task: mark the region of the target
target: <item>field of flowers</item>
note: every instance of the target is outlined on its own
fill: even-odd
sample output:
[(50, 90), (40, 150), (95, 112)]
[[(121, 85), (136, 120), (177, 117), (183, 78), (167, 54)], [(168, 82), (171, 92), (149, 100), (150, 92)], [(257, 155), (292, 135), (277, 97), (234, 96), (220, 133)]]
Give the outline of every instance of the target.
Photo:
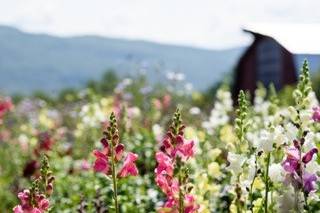
[(123, 79), (111, 88), (113, 93), (103, 93), (91, 87), (81, 91), (67, 93), (56, 102), (44, 98), (24, 97), (15, 100), (4, 96), (0, 98), (0, 212), (32, 213), (53, 212), (130, 212), (145, 213), (158, 212), (162, 213), (227, 212), (320, 212), (319, 192), (317, 190), (320, 159), (318, 157), (318, 147), (320, 143), (320, 107), (312, 87), (306, 61), (302, 68), (299, 81), (292, 94), (286, 94), (290, 101), (277, 93), (272, 85), (268, 88), (259, 86), (253, 98), (241, 91), (235, 104), (228, 86), (223, 85), (217, 90), (212, 106), (201, 102), (203, 98), (200, 93), (192, 92), (180, 87), (177, 82), (171, 82), (169, 86), (148, 86), (147, 82), (141, 79)]

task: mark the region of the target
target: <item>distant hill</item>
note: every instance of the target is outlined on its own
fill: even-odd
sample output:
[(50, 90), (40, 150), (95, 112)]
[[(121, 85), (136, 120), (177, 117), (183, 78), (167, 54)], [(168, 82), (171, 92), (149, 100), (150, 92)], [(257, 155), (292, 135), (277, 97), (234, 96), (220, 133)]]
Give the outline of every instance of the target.
[(133, 74), (142, 68), (146, 70), (146, 74), (152, 81), (163, 80), (163, 75), (158, 74), (156, 70), (160, 70), (165, 73), (168, 70), (173, 70), (185, 73), (187, 81), (191, 82), (197, 89), (204, 89), (216, 82), (222, 79), (226, 72), (231, 71), (243, 48), (238, 48), (223, 50), (209, 50), (180, 46), (168, 45), (150, 42), (130, 40), (109, 38), (94, 36), (60, 37), (56, 37), (43, 34), (36, 34), (26, 33), (11, 27), (4, 26), (0, 26), (0, 90), (9, 93), (19, 92), (20, 93), (29, 93), (36, 90), (42, 90), (48, 92), (55, 92), (67, 87), (78, 87), (84, 85), (89, 79), (98, 79), (108, 69), (114, 69), (119, 75)]

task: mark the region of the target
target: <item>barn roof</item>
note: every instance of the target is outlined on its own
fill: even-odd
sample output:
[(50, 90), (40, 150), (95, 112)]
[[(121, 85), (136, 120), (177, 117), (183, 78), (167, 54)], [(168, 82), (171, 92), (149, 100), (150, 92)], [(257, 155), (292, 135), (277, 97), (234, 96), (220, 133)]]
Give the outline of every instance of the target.
[(309, 54), (320, 55), (320, 24), (251, 24), (244, 27), (244, 31), (249, 32), (256, 36), (258, 35), (262, 35), (274, 38), (276, 40), (288, 50), (294, 54)]

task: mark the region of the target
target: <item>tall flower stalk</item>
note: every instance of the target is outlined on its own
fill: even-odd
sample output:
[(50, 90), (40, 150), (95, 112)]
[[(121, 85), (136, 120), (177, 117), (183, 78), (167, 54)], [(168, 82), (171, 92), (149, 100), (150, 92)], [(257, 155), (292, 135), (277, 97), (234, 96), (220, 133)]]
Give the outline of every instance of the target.
[(117, 125), (117, 121), (114, 113), (111, 113), (110, 118), (109, 125), (104, 133), (103, 131), (104, 137), (100, 141), (103, 146), (103, 150), (94, 150), (93, 154), (95, 155), (96, 159), (94, 163), (94, 171), (103, 173), (106, 175), (111, 175), (113, 190), (113, 196), (115, 212), (118, 213), (120, 212), (120, 208), (118, 198), (118, 179), (126, 177), (130, 175), (134, 176), (138, 175), (138, 170), (134, 162), (138, 159), (138, 155), (131, 152), (128, 153), (124, 161), (122, 166), (118, 172), (117, 168), (119, 163), (122, 159), (124, 152), (125, 146), (119, 142), (119, 133)]
[[(242, 149), (247, 146), (247, 144), (245, 136), (248, 129), (249, 123), (247, 119), (248, 113), (248, 104), (245, 93), (241, 90), (238, 97), (238, 101), (239, 107), (236, 112), (237, 112), (237, 117), (235, 120), (235, 129), (238, 140), (238, 142), (236, 145), (236, 153), (229, 152), (228, 155), (228, 161), (230, 164), (228, 167), (229, 169), (233, 174), (235, 178), (236, 183), (235, 184), (235, 192), (236, 196), (235, 201), (236, 208), (238, 213), (242, 211), (243, 203), (241, 199), (241, 193), (242, 195), (240, 184), (240, 176), (242, 169), (242, 167), (245, 162), (246, 158), (242, 153)], [(249, 198), (252, 199), (252, 195), (250, 191), (250, 193)]]
[(28, 212), (41, 213), (48, 211), (50, 207), (50, 203), (49, 198), (53, 191), (54, 176), (53, 176), (48, 162), (48, 158), (45, 156), (43, 156), (41, 162), (40, 176), (35, 180), (34, 180), (30, 189), (26, 189), (23, 191), (18, 193), (18, 197), (21, 203), (13, 208), (14, 213), (24, 213)]
[(182, 125), (181, 114), (178, 108), (177, 109), (172, 120), (172, 123), (165, 137), (162, 142), (160, 150), (156, 154), (157, 166), (155, 170), (156, 176), (156, 183), (167, 196), (167, 200), (163, 207), (158, 212), (168, 212), (191, 213), (196, 212), (199, 207), (195, 202), (195, 197), (191, 194), (192, 186), (189, 182), (189, 171), (187, 165), (188, 159), (194, 156), (194, 140), (188, 141), (184, 138), (184, 125)]
[[(283, 167), (287, 174), (286, 178), (288, 182), (290, 182), (294, 189), (295, 193), (295, 209), (298, 211), (308, 210), (308, 196), (310, 192), (315, 191), (315, 184), (318, 179), (317, 175), (307, 172), (306, 169), (307, 164), (313, 160), (313, 156), (319, 151), (314, 145), (310, 148), (312, 146), (305, 147), (306, 137), (309, 131), (308, 126), (311, 120), (314, 116), (308, 114), (310, 107), (310, 93), (312, 90), (311, 83), (307, 61), (304, 61), (301, 74), (299, 80), (297, 88), (293, 94), (296, 104), (295, 108), (290, 107), (289, 111), (290, 110), (294, 116), (292, 116), (292, 122), (298, 129), (297, 138), (292, 141), (293, 144), (287, 148), (286, 153), (286, 157), (282, 164)], [(300, 199), (302, 193), (303, 195), (303, 201)], [(304, 202), (303, 209), (301, 204), (299, 204)]]

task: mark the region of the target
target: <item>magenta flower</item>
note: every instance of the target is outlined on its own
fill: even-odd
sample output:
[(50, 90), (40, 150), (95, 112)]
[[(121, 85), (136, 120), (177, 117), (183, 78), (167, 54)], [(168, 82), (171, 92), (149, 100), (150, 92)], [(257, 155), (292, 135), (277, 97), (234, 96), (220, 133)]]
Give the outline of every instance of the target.
[(320, 122), (320, 108), (318, 105), (317, 107), (313, 107), (313, 111), (312, 118), (315, 122)]
[(110, 121), (108, 126), (106, 126), (106, 131), (103, 132), (104, 136), (100, 141), (103, 146), (104, 147), (102, 151), (96, 150), (93, 152), (96, 158), (95, 162), (93, 167), (96, 172), (101, 172), (106, 175), (110, 175), (112, 180), (113, 194), (115, 212), (119, 213), (120, 211), (118, 199), (118, 178), (128, 177), (129, 175), (136, 176), (138, 175), (138, 171), (137, 167), (135, 163), (138, 159), (138, 155), (134, 153), (130, 152), (127, 155), (119, 172), (117, 172), (119, 161), (121, 161), (124, 153), (125, 146), (121, 143), (119, 143), (119, 130), (118, 130), (116, 117), (114, 113), (111, 113), (110, 117)]
[(118, 175), (120, 177), (127, 177), (128, 175), (137, 176), (138, 174), (138, 170), (135, 164), (135, 162), (138, 158), (138, 155), (131, 152), (129, 152), (124, 162), (123, 166), (119, 172)]
[(122, 158), (124, 150), (124, 145), (120, 143), (121, 144), (118, 144), (115, 148), (115, 154), (116, 152), (115, 159), (118, 161), (120, 161)]
[(282, 164), (282, 165), (284, 169), (288, 173), (286, 177), (286, 182), (291, 183), (294, 188), (297, 189), (303, 190), (307, 194), (315, 190), (316, 182), (318, 178), (315, 174), (311, 174), (306, 172), (305, 169), (305, 165), (309, 163), (312, 159), (314, 154), (318, 152), (317, 148), (314, 148), (310, 150), (306, 153), (305, 154), (301, 152), (301, 146), (298, 141), (294, 141), (295, 146), (287, 149), (287, 156), (285, 160)]
[(163, 213), (167, 212), (174, 213), (182, 212), (191, 213), (195, 212), (199, 209), (199, 205), (196, 204), (194, 196), (190, 194), (190, 190), (188, 190), (188, 178), (183, 178), (189, 176), (186, 163), (189, 158), (194, 156), (195, 152), (195, 141), (187, 141), (184, 137), (184, 130), (185, 126), (181, 124), (181, 117), (179, 110), (177, 110), (173, 119), (170, 129), (163, 140), (160, 149), (155, 156), (157, 162), (157, 166), (155, 169), (155, 182), (166, 196), (166, 201), (162, 208), (158, 209), (158, 212)]
[(293, 147), (289, 148), (288, 147), (286, 154), (287, 154), (287, 158), (286, 159), (282, 164), (283, 167), (285, 171), (290, 172), (288, 173), (292, 173), (296, 171), (297, 171), (299, 164), (299, 150), (297, 148)]
[(186, 140), (183, 136), (184, 135), (178, 135), (175, 137), (168, 133), (168, 137), (163, 140), (162, 145), (163, 143), (163, 148), (168, 155), (172, 157), (174, 157), (178, 156), (185, 160), (189, 158), (194, 156), (195, 152), (195, 144), (193, 140), (189, 141)]
[(312, 149), (303, 156), (302, 161), (306, 164), (312, 160), (314, 154), (318, 153), (318, 149), (316, 148), (314, 148)]
[(192, 213), (197, 212), (197, 211), (200, 207), (196, 202), (194, 195), (188, 194), (186, 195), (185, 196), (185, 207), (184, 212), (187, 213)]
[(316, 187), (316, 182), (318, 178), (317, 177), (315, 174), (304, 173), (303, 176), (303, 182), (304, 190), (306, 193), (310, 193), (311, 191), (315, 191)]
[(48, 160), (46, 156), (44, 156), (41, 161), (41, 168), (40, 177), (34, 181), (30, 190), (26, 189), (18, 193), (18, 197), (21, 203), (13, 208), (13, 213), (41, 213), (45, 212), (49, 209), (50, 205), (49, 198), (53, 191), (53, 187), (54, 177), (49, 169), (49, 165)]
[(94, 171), (103, 173), (108, 174), (110, 166), (109, 167), (108, 159), (107, 155), (97, 150), (94, 150), (93, 154), (95, 155), (96, 159), (94, 163)]
[(162, 152), (157, 152), (156, 155), (156, 160), (158, 164), (157, 168), (155, 170), (156, 174), (163, 174), (163, 172), (164, 170), (166, 175), (172, 176), (173, 174), (173, 167), (171, 158)]
[[(299, 162), (300, 158), (300, 152), (298, 148), (294, 147), (291, 147), (287, 149), (287, 156), (286, 160), (282, 163), (282, 165), (285, 170), (286, 171), (290, 173), (297, 172), (300, 167), (301, 166)], [(318, 152), (317, 148), (314, 148), (310, 150), (310, 151), (303, 155), (302, 160), (302, 162), (306, 164), (312, 160), (313, 155), (317, 153)], [(301, 154), (302, 156), (302, 153)]]
[(30, 192), (29, 190), (25, 190), (22, 192), (18, 193), (18, 197), (20, 200), (20, 205), (15, 206), (13, 209), (14, 213), (42, 213), (48, 210), (50, 205), (49, 201), (50, 200), (46, 199), (45, 195), (41, 194), (37, 194), (37, 193), (33, 195), (34, 197), (33, 204), (31, 200)]
[(178, 135), (176, 139), (177, 139), (176, 154), (182, 158), (184, 159), (188, 159), (189, 157), (193, 157), (195, 152), (195, 145), (193, 140), (189, 141), (186, 141), (183, 136), (179, 135)]
[[(119, 135), (115, 135), (114, 137), (113, 146), (112, 146), (110, 146), (111, 141), (108, 141), (107, 137), (102, 138), (100, 141), (103, 146), (103, 150), (102, 151), (96, 150), (92, 151), (96, 159), (94, 163), (93, 168), (95, 172), (100, 172), (109, 175), (111, 171), (111, 166), (112, 160), (110, 159), (114, 158), (115, 163), (120, 162), (124, 153), (124, 148), (125, 148), (123, 144), (118, 142)], [(129, 175), (135, 176), (138, 174), (138, 170), (135, 164), (136, 159), (137, 161), (138, 155), (130, 152), (127, 156), (121, 169), (118, 174), (118, 177), (125, 177)], [(113, 157), (112, 158), (111, 154), (114, 153)], [(111, 151), (112, 147), (113, 147), (113, 152)]]

